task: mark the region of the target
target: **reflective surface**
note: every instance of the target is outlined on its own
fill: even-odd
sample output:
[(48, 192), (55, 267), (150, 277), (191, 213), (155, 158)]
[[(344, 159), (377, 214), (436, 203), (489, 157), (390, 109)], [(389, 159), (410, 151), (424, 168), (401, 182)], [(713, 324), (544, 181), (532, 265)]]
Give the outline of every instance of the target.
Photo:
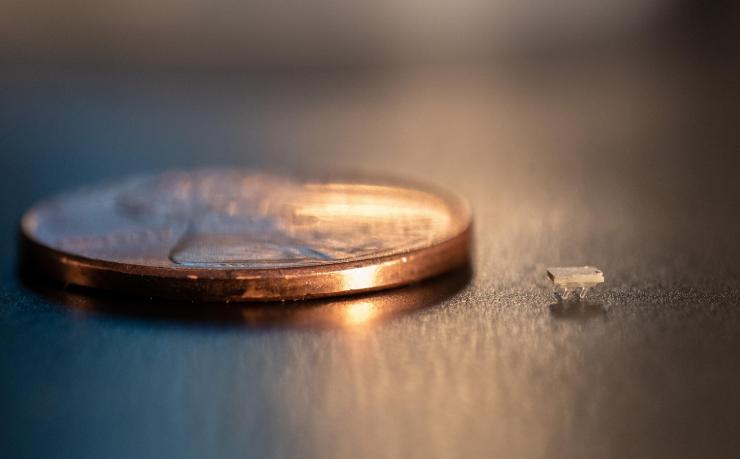
[(275, 175), (232, 168), (213, 168), (124, 179), (108, 184), (60, 194), (34, 205), (21, 219), (23, 267), (64, 283), (149, 297), (206, 302), (286, 300), (342, 295), (393, 287), (421, 280), (457, 268), (468, 261), (472, 219), (467, 202), (451, 193), (368, 178), (318, 180)]
[(393, 318), (441, 303), (460, 291), (470, 282), (472, 272), (470, 266), (465, 266), (450, 273), (408, 286), (377, 293), (369, 293), (333, 299), (235, 304), (170, 302), (127, 297), (117, 293), (56, 285), (27, 273), (19, 273), (24, 287), (56, 303), (62, 304), (87, 316), (101, 315), (145, 321), (150, 320), (167, 322), (240, 328), (271, 329), (321, 329), (367, 327), (385, 322)]
[(428, 189), (386, 184), (368, 178), (351, 180), (310, 180), (232, 168), (171, 172), (155, 176), (122, 179), (109, 184), (61, 194), (41, 202), (24, 215), (22, 226), (23, 233), (41, 244), (69, 255), (116, 263), (185, 270), (191, 268), (231, 270), (286, 269), (363, 260), (419, 250), (455, 238), (470, 226), (471, 213), (461, 198), (444, 196)]
[[(296, 81), (106, 75), (28, 76), (4, 82), (0, 95), (0, 140), (5, 180), (0, 181), (3, 285), (0, 302), (0, 443), (10, 456), (353, 457), (608, 457), (732, 457), (740, 447), (740, 369), (737, 362), (740, 345), (740, 235), (736, 113), (728, 98), (727, 74), (707, 67), (637, 57), (620, 62), (579, 60), (577, 69), (553, 68), (387, 76), (306, 77)], [(90, 181), (149, 171), (214, 164), (318, 170), (346, 169), (411, 176), (443, 185), (471, 198), (476, 217), (473, 277), (463, 289), (426, 306), (375, 322), (365, 322), (374, 310), (362, 304), (343, 311), (356, 327), (257, 327), (150, 318), (116, 313), (89, 313), (21, 286), (15, 274), (16, 226), (23, 211), (38, 198)], [(588, 293), (594, 307), (564, 310), (556, 305), (545, 267), (587, 264), (600, 267), (608, 281)]]

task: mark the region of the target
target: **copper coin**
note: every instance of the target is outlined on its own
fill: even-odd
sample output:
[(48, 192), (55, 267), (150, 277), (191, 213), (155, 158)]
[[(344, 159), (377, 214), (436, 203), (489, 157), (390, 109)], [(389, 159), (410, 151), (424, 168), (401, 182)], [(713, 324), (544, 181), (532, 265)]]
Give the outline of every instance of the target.
[(452, 194), (423, 186), (411, 186), (388, 181), (350, 180), (306, 180), (247, 171), (205, 169), (188, 172), (170, 172), (155, 176), (140, 177), (60, 195), (35, 205), (22, 218), (23, 264), (30, 270), (70, 284), (163, 298), (199, 301), (244, 301), (297, 299), (339, 295), (387, 288), (414, 282), (466, 264), (471, 240), (471, 214), (467, 203)]

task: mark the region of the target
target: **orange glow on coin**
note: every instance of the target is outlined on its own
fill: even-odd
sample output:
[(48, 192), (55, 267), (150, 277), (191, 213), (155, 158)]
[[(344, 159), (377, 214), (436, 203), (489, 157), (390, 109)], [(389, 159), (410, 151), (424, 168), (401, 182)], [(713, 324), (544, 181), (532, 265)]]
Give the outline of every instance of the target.
[(370, 288), (376, 283), (376, 274), (378, 270), (376, 266), (367, 266), (348, 270), (342, 273), (343, 281), (343, 288), (348, 291), (355, 290), (362, 290)]

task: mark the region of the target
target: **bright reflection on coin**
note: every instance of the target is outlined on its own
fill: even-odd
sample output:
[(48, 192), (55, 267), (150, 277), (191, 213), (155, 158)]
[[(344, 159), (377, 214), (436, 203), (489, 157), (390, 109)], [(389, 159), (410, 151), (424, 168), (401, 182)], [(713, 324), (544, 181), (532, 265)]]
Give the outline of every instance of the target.
[(63, 290), (53, 288), (33, 278), (23, 277), (24, 285), (31, 290), (53, 301), (61, 303), (84, 315), (107, 314), (123, 315), (142, 320), (159, 320), (245, 327), (270, 328), (331, 328), (362, 329), (414, 311), (434, 306), (461, 291), (470, 282), (471, 272), (469, 265), (428, 281), (405, 287), (338, 298), (308, 300), (301, 302), (274, 302), (246, 303), (225, 305), (216, 303), (196, 304), (122, 297), (115, 294), (92, 294), (84, 289), (74, 288)]
[(305, 180), (237, 170), (200, 170), (141, 177), (61, 195), (36, 205), (22, 219), (25, 266), (67, 283), (166, 298), (199, 301), (237, 301), (294, 299), (338, 295), (397, 286), (429, 277), (467, 262), (472, 219), (466, 202), (453, 195), (439, 190), (384, 181), (352, 180)]

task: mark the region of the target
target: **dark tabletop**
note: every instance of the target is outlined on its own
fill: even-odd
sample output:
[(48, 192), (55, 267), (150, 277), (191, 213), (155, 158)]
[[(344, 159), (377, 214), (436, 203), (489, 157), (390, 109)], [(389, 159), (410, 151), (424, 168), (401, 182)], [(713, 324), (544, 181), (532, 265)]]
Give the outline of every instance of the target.
[[(727, 92), (733, 78), (720, 69), (690, 67), (678, 60), (631, 56), (565, 64), (452, 71), (305, 73), (269, 75), (85, 72), (25, 70), (0, 76), (0, 244), (2, 283), (0, 297), (0, 457), (493, 457), (736, 457), (740, 442), (740, 197), (736, 98)], [(475, 247), (471, 268), (406, 289), (352, 299), (272, 306), (172, 304), (59, 288), (31, 276), (20, 277), (16, 269), (17, 220), (32, 202), (56, 192), (131, 174), (205, 165), (381, 174), (432, 182), (455, 190), (469, 199), (475, 211)], [(589, 302), (573, 308), (555, 303), (545, 268), (590, 263), (603, 269), (607, 282), (590, 293)]]

